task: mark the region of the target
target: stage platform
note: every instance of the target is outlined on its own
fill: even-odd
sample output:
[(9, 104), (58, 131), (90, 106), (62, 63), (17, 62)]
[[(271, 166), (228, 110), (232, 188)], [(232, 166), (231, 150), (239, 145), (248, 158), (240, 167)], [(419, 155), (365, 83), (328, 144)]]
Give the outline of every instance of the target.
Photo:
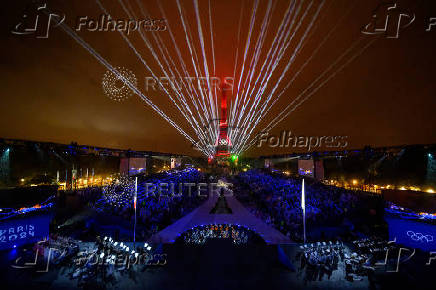
[(217, 224), (226, 224), (243, 226), (255, 232), (261, 236), (267, 244), (275, 245), (276, 244), (289, 244), (293, 243), (290, 239), (277, 230), (268, 225), (261, 220), (257, 218), (252, 214), (229, 192), (226, 195), (227, 206), (231, 209), (232, 213), (230, 214), (222, 214), (224, 213), (214, 214), (210, 213), (212, 209), (215, 205), (218, 199), (218, 195), (216, 194), (210, 195), (206, 202), (189, 214), (154, 235), (150, 238), (149, 242), (154, 243), (174, 243), (179, 236), (184, 232), (198, 226)]

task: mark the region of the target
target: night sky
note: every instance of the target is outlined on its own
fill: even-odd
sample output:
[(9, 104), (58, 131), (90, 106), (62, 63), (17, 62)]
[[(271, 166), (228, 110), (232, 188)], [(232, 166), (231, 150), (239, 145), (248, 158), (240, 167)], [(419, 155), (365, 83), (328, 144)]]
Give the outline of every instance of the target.
[[(279, 88), (283, 88), (341, 17), (349, 10), (343, 20), (325, 44), (265, 117), (268, 122), (315, 79), (345, 50), (357, 39), (362, 38), (361, 48), (374, 38), (378, 39), (283, 121), (272, 130), (271, 134), (279, 135), (281, 130), (291, 130), (295, 135), (310, 136), (348, 136), (348, 148), (361, 148), (366, 145), (383, 146), (436, 143), (436, 84), (434, 80), (436, 73), (435, 51), (436, 47), (436, 25), (431, 32), (427, 32), (429, 17), (436, 17), (436, 1), (397, 1), (397, 6), (417, 16), (410, 26), (400, 30), (399, 39), (389, 39), (384, 36), (362, 35), (361, 28), (370, 22), (372, 13), (381, 1), (371, 0), (326, 0), (311, 34)], [(135, 95), (122, 103), (111, 100), (102, 92), (101, 80), (107, 69), (58, 27), (51, 27), (48, 39), (38, 39), (33, 35), (15, 35), (11, 33), (32, 1), (9, 1), (4, 1), (1, 11), (1, 75), (0, 137), (66, 143), (73, 141), (83, 144), (115, 148), (156, 151), (198, 155), (187, 140)], [(254, 1), (211, 0), (217, 77), (232, 76), (235, 62), (235, 52), (238, 45), (240, 66)], [(150, 74), (117, 32), (92, 32), (80, 31), (79, 35), (113, 65), (129, 68), (137, 76), (139, 89), (144, 89), (144, 81)], [(95, 1), (64, 1), (47, 1), (47, 6), (66, 15), (65, 23), (74, 29), (79, 15), (97, 19), (102, 13)], [(175, 35), (184, 59), (190, 61), (176, 1), (162, 1), (167, 21)], [(191, 136), (195, 135), (167, 97), (160, 91), (143, 92)], [(280, 0), (274, 6), (274, 11), (262, 53), (266, 53), (289, 2)], [(159, 77), (163, 74), (137, 32), (132, 32), (129, 38)], [(193, 1), (181, 1), (194, 37), (198, 36)], [(245, 154), (253, 156), (299, 151), (293, 148), (273, 148), (264, 147), (251, 149)], [(199, 0), (200, 14), (207, 44), (209, 46), (208, 1)], [(102, 0), (103, 4), (115, 18), (128, 18), (117, 0)], [(260, 1), (253, 36), (257, 36), (268, 1)], [(141, 1), (154, 19), (163, 18), (155, 1)], [(241, 40), (237, 43), (238, 25), (243, 4)], [(168, 32), (158, 32), (168, 46), (172, 45)], [(295, 47), (302, 34), (298, 32), (289, 50)], [(197, 38), (193, 45), (200, 54), (201, 48)], [(271, 77), (271, 83), (277, 82), (279, 73)], [(266, 123), (262, 122), (254, 131), (262, 129)], [(177, 62), (177, 56), (172, 49), (171, 54)], [(284, 59), (290, 59), (290, 53), (286, 52)], [(312, 9), (307, 17), (311, 17), (316, 9)], [(302, 29), (310, 23), (303, 21)], [(314, 0), (314, 6), (319, 5), (320, 1)], [(284, 67), (281, 63), (278, 70)]]

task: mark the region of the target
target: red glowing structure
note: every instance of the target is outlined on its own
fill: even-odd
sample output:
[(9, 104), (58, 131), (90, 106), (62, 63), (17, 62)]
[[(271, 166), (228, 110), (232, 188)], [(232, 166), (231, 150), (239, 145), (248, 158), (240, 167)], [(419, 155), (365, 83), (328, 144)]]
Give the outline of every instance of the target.
[(228, 136), (227, 110), (227, 99), (225, 89), (221, 88), (222, 92), (221, 99), (221, 116), (219, 122), (219, 132), (217, 140), (215, 145), (216, 149), (215, 157), (219, 159), (224, 159), (222, 158), (228, 159), (230, 156), (230, 150), (232, 145), (229, 137)]

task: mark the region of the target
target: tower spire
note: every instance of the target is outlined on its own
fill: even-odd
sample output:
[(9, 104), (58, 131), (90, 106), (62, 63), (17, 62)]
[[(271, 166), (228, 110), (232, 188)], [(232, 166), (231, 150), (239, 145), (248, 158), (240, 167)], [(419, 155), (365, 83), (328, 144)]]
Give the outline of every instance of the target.
[(221, 85), (221, 113), (219, 121), (219, 132), (216, 144), (216, 157), (221, 158), (228, 158), (230, 155), (231, 141), (228, 136), (227, 110), (227, 101), (226, 90)]

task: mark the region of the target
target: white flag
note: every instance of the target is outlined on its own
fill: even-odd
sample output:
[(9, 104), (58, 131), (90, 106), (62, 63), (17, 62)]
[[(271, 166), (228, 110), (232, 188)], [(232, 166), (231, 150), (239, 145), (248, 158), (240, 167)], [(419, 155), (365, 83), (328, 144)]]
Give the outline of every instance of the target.
[(302, 185), (302, 189), (301, 202), (301, 206), (304, 211), (305, 209), (305, 189), (304, 180), (303, 178)]
[(136, 211), (137, 203), (137, 189), (138, 177), (136, 177), (135, 180), (135, 185), (134, 200), (134, 208)]

